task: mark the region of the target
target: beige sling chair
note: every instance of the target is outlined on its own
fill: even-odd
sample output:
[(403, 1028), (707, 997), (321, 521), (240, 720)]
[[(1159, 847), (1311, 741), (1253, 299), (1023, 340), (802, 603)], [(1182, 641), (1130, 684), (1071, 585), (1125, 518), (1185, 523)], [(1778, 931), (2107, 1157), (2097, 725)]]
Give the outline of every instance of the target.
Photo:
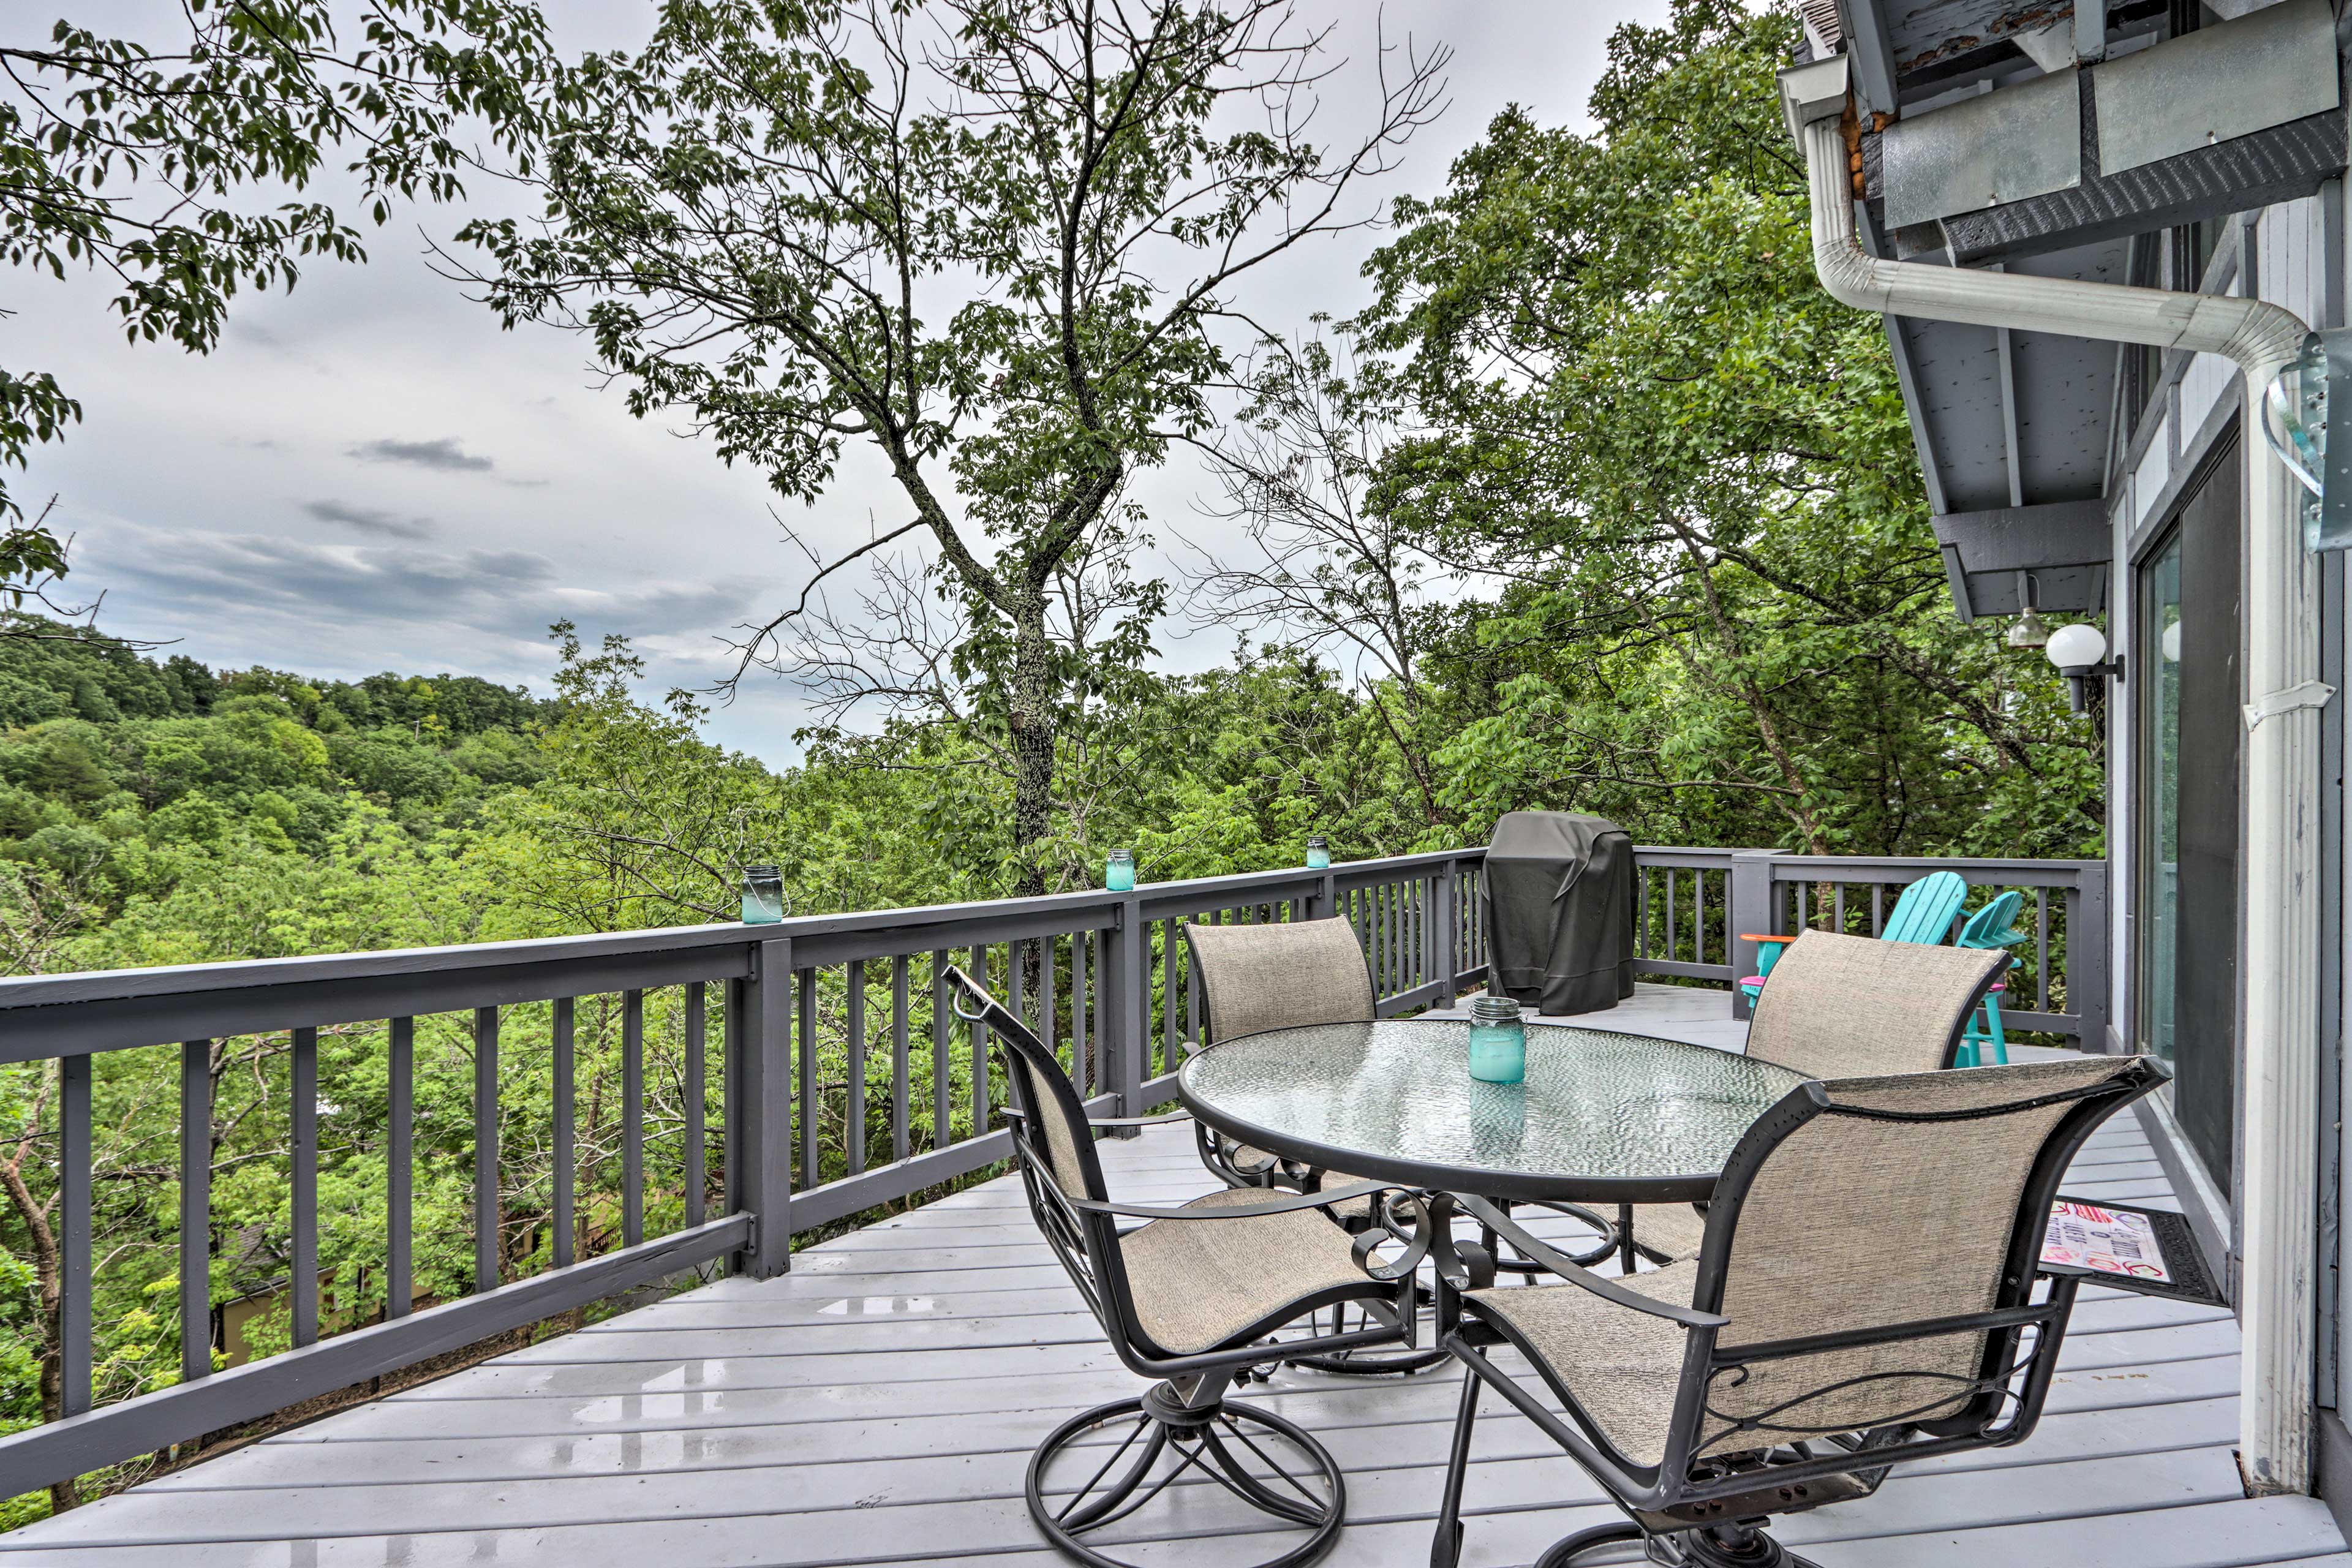
[[(1239, 1373), (1271, 1360), (1268, 1337), (1328, 1308), (1356, 1303), (1368, 1314), (1363, 1328), (1284, 1342), (1319, 1352), (1409, 1342), (1415, 1331), (1414, 1274), (1432, 1240), (1426, 1209), (1391, 1184), (1355, 1183), (1324, 1194), (1230, 1188), (1171, 1209), (1110, 1202), (1092, 1130), (1178, 1119), (1174, 1116), (1090, 1120), (1055, 1055), (964, 971), (949, 969), (957, 1016), (988, 1030), (1005, 1065), (1014, 1156), (1034, 1219), (1127, 1368), (1155, 1382), (1144, 1394), (1092, 1408), (1060, 1424), (1034, 1453), (1024, 1489), (1029, 1511), (1052, 1545), (1080, 1563), (1126, 1568), (1101, 1549), (1142, 1529), (1125, 1521), (1172, 1485), (1217, 1486), (1300, 1539), (1263, 1568), (1297, 1568), (1326, 1552), (1344, 1522), (1345, 1488), (1339, 1466), (1312, 1435), (1274, 1412), (1223, 1397)], [(1379, 1198), (1372, 1225), (1353, 1236), (1325, 1211), (1330, 1203)], [(1201, 1504), (1188, 1495), (1180, 1507), (1188, 1530), (1199, 1527)], [(1395, 1241), (1402, 1253), (1382, 1263), (1377, 1249)], [(1120, 1215), (1151, 1222), (1121, 1231)]]
[[(2009, 963), (2001, 950), (1969, 950), (1859, 938), (1810, 930), (1790, 942), (1757, 1001), (1748, 1037), (1747, 1054), (1820, 1079), (1935, 1071), (1951, 1066), (1969, 1017)], [(1704, 1215), (1690, 1205), (1636, 1205), (1622, 1215), (1629, 1248), (1666, 1264), (1696, 1257), (1705, 1231)]]
[[(1869, 1495), (1894, 1463), (2022, 1441), (2040, 1416), (2083, 1271), (2041, 1265), (2041, 1249), (2057, 1186), (2076, 1152), (2107, 1115), (2156, 1089), (2168, 1075), (2148, 1058), (2083, 1057), (2065, 1061), (1805, 1082), (1760, 1117), (1734, 1150), (1710, 1205), (1698, 1256), (1630, 1279), (1604, 1279), (1553, 1254), (1560, 1283), (1469, 1291), (1462, 1327), (1444, 1342), (1467, 1369), (1431, 1563), (1455, 1568), (1472, 1427), (1482, 1386), (1495, 1389), (1589, 1470), (1631, 1521), (1580, 1531), (1549, 1548), (1537, 1568), (1562, 1568), (1586, 1548), (1640, 1540), (1651, 1561), (1696, 1568), (1803, 1568), (1763, 1530), (1767, 1518)], [(1545, 1247), (1481, 1199), (1461, 1198), (1463, 1207), (1536, 1257)], [(1488, 1354), (1498, 1344), (1523, 1352), (1566, 1418)], [(1956, 1203), (1950, 1172), (1969, 1172), (1969, 1200)]]
[[(1220, 1042), (1277, 1028), (1372, 1021), (1376, 998), (1365, 954), (1353, 927), (1342, 918), (1280, 922), (1214, 925), (1187, 923), (1181, 928), (1206, 994), (1205, 1024)], [(1314, 1169), (1236, 1142), (1196, 1122), (1196, 1139), (1204, 1164), (1229, 1185), (1332, 1189), (1366, 1179), (1345, 1172)], [(1367, 1346), (1332, 1352), (1286, 1356), (1288, 1364), (1314, 1370), (1359, 1374), (1411, 1373), (1444, 1363), (1447, 1357), (1436, 1347)], [(1575, 1205), (1549, 1205), (1591, 1228), (1601, 1240), (1580, 1259), (1593, 1262), (1614, 1247), (1615, 1229), (1607, 1219)], [(1350, 1229), (1370, 1224), (1370, 1201), (1359, 1199), (1334, 1205), (1331, 1211)], [(1360, 1308), (1333, 1307), (1317, 1328), (1338, 1333), (1360, 1316)], [(1533, 1263), (1502, 1254), (1494, 1258), (1499, 1268), (1537, 1272)], [(1490, 1256), (1498, 1252), (1492, 1235), (1482, 1238)]]

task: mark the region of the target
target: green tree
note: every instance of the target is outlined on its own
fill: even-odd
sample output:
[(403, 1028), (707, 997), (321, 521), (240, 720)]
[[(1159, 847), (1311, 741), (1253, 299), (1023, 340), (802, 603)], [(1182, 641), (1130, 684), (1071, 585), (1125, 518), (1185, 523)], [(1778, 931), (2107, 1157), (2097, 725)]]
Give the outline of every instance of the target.
[(1772, 76), (1796, 37), (1791, 18), (1724, 0), (1679, 0), (1667, 26), (1621, 27), (1591, 103), (1592, 134), (1545, 128), (1510, 108), (1456, 163), (1443, 195), (1399, 204), (1405, 233), (1372, 258), (1379, 300), (1361, 323), (1370, 345), (1398, 357), (1393, 384), (1413, 398), (1424, 428), (1386, 452), (1370, 500), (1439, 561), (1486, 582), (1494, 597), (1462, 623), (1454, 653), (1472, 720), (1448, 750), (1451, 805), (1471, 823), (1519, 805), (1583, 805), (1701, 843), (1791, 842), (1816, 853), (1986, 847), (2003, 853), (2076, 853), (2097, 834), (2101, 784), (2089, 735), (2057, 706), (2046, 680), (2009, 686), (1990, 627), (1962, 627), (1950, 614), (1897, 383), (1879, 323), (1831, 300), (1811, 275), (1805, 184), (1774, 104)]
[[(536, 100), (544, 221), (478, 223), (464, 233), (490, 258), (489, 300), (509, 321), (535, 319), (586, 332), (637, 415), (683, 408), (727, 459), (758, 464), (780, 494), (814, 502), (854, 443), (881, 459), (908, 510), (865, 543), (814, 568), (796, 603), (746, 633), (744, 661), (796, 672), (842, 705), (869, 700), (961, 729), (1011, 781), (1009, 847), (1019, 888), (1043, 888), (1064, 731), (1088, 697), (1087, 670), (1139, 658), (1160, 593), (1106, 569), (1129, 549), (1136, 520), (1118, 503), (1128, 478), (1212, 424), (1211, 391), (1231, 370), (1217, 333), (1238, 278), (1317, 233), (1361, 220), (1350, 193), (1436, 110), (1443, 51), (1400, 70), (1370, 132), (1332, 155), (1305, 136), (1323, 38), (1295, 22), (1287, 0), (1076, 8), (1048, 0), (935, 0), (920, 5), (677, 0), (636, 55), (593, 55), (554, 74)], [(827, 634), (824, 584), (836, 573), (912, 534), (931, 552)]]

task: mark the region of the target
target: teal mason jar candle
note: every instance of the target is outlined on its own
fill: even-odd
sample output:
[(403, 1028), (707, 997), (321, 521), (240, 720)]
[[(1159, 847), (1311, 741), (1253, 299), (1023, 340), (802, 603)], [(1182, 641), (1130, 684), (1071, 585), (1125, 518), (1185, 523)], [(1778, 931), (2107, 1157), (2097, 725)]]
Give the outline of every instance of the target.
[(1105, 888), (1112, 891), (1130, 891), (1136, 887), (1136, 869), (1131, 851), (1125, 848), (1109, 850), (1105, 868)]
[(751, 865), (744, 868), (741, 894), (741, 921), (748, 924), (781, 922), (782, 917), (782, 889), (779, 868), (772, 865)]
[(1331, 861), (1328, 839), (1324, 835), (1315, 835), (1308, 837), (1306, 843), (1306, 866), (1312, 869), (1325, 869), (1329, 868)]
[(1468, 1050), (1468, 1068), (1472, 1078), (1493, 1083), (1518, 1083), (1524, 1079), (1526, 1037), (1520, 1005), (1507, 996), (1480, 995), (1472, 1002)]

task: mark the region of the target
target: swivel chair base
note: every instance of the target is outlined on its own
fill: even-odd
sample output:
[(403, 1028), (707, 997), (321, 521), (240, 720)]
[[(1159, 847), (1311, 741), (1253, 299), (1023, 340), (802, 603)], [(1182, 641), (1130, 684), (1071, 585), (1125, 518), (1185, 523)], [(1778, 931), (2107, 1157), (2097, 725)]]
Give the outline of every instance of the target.
[[(1663, 1539), (1681, 1555), (1671, 1560), (1680, 1568), (1817, 1568), (1812, 1563), (1794, 1555), (1757, 1524), (1738, 1521), (1701, 1527)], [(1648, 1533), (1631, 1521), (1588, 1528), (1557, 1542), (1537, 1560), (1536, 1568), (1570, 1568), (1574, 1559), (1586, 1551), (1603, 1546), (1642, 1542)]]
[[(1029, 1468), (1024, 1494), (1033, 1519), (1058, 1551), (1090, 1568), (1132, 1568), (1081, 1539), (1129, 1518), (1173, 1483), (1191, 1475), (1215, 1483), (1262, 1514), (1306, 1533), (1297, 1545), (1255, 1568), (1300, 1568), (1323, 1557), (1334, 1542), (1345, 1519), (1345, 1484), (1341, 1470), (1328, 1451), (1304, 1429), (1268, 1410), (1216, 1397), (1191, 1405), (1171, 1384), (1162, 1382), (1138, 1397), (1100, 1405), (1065, 1421), (1038, 1448)], [(1087, 1478), (1074, 1489), (1048, 1479), (1048, 1468), (1065, 1458), (1066, 1476)], [(1073, 1453), (1074, 1443), (1102, 1427), (1125, 1434)]]

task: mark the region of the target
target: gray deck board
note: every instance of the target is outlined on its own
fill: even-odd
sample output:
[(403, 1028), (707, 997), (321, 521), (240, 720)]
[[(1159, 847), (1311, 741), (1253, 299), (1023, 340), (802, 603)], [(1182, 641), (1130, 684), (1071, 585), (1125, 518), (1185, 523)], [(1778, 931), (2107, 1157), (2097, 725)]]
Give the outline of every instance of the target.
[[(999, 1180), (798, 1254), (786, 1279), (721, 1281), (262, 1442), (0, 1540), (0, 1568), (54, 1563), (109, 1568), (425, 1568), (488, 1562), (610, 1568), (927, 1563), (1041, 1568), (1062, 1561), (1042, 1548), (1020, 1500), (1030, 1447), (1066, 1414), (1138, 1391), (1031, 1227), (1015, 1184)], [(2228, 1313), (2100, 1289), (2084, 1292), (2042, 1425), (2027, 1444), (1907, 1467), (1872, 1498), (1785, 1519), (1777, 1531), (1826, 1568), (2247, 1568), (2276, 1563), (2352, 1568), (2330, 1516), (2312, 1499), (2243, 1499), (2235, 1468), (2237, 1330)], [(1350, 1524), (1330, 1563), (1394, 1568), (1423, 1563), (1459, 1381), (1444, 1368), (1406, 1380), (1349, 1380), (1286, 1370), (1245, 1394), (1314, 1429), (1350, 1473)], [(1594, 1483), (1491, 1394), (1475, 1436), (1465, 1563), (1518, 1568), (1567, 1531), (1613, 1517)], [(1153, 1568), (1219, 1568), (1271, 1553), (1277, 1542), (1214, 1489), (1181, 1482), (1133, 1521), (1132, 1555)], [(1181, 1128), (1103, 1146), (1119, 1195), (1172, 1202), (1210, 1187)], [(2069, 1191), (2130, 1201), (2163, 1201), (2164, 1179), (2136, 1124), (2103, 1129), (2070, 1176)], [(1737, 1049), (1738, 1028), (1644, 988), (1643, 1007), (1613, 1021)], [(1539, 1228), (1566, 1237), (1574, 1223), (1543, 1215)]]

